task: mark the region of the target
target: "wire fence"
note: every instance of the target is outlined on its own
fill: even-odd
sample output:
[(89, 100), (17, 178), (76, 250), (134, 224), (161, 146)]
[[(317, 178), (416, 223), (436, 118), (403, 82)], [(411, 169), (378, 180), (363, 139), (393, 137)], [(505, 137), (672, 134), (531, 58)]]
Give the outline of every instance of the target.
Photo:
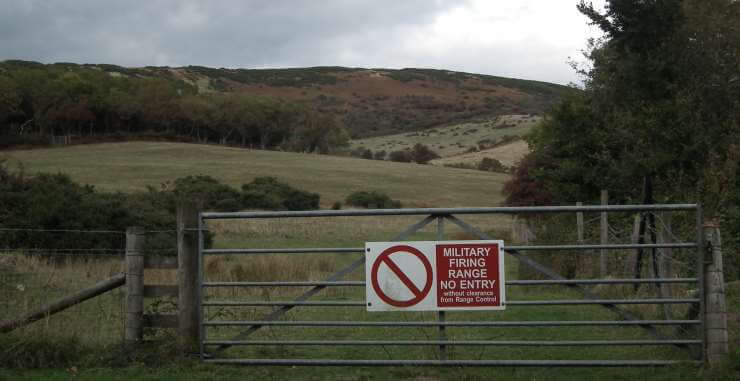
[[(0, 227), (0, 321), (15, 319), (31, 311), (125, 271), (126, 232), (103, 228), (91, 229), (24, 227)], [(121, 342), (124, 330), (125, 290), (119, 288), (72, 307), (58, 314), (14, 331), (11, 335), (23, 339), (28, 339), (48, 336), (73, 338), (88, 343), (108, 345)], [(147, 255), (164, 256), (176, 256), (176, 230), (145, 230), (143, 234), (155, 244), (147, 248)], [(166, 284), (172, 279), (163, 279)], [(16, 239), (22, 234), (22, 240)], [(76, 240), (83, 244), (75, 244)]]

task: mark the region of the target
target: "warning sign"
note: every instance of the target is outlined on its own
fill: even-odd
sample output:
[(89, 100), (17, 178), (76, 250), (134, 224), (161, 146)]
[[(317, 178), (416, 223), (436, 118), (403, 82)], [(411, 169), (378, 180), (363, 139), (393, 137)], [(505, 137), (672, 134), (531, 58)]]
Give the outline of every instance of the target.
[(499, 260), (501, 256), (499, 252), (500, 244), (444, 244), (436, 245), (437, 283), (437, 304), (441, 307), (497, 307), (501, 306), (500, 290), (503, 277), (499, 273)]
[(366, 242), (366, 299), (368, 311), (410, 310), (423, 311), (446, 310), (496, 310), (505, 308), (503, 240), (491, 241), (435, 241), (393, 242)]
[[(371, 282), (374, 291), (383, 302), (396, 307), (409, 307), (418, 303), (428, 295), (433, 282), (433, 273), (432, 266), (426, 256), (416, 248), (405, 245), (397, 245), (383, 251), (380, 256), (376, 259), (371, 270)], [(399, 297), (400, 293), (387, 286), (390, 282), (383, 282), (384, 287), (381, 287), (381, 282), (379, 282), (379, 274), (381, 266), (385, 266), (392, 272), (384, 277), (396, 277), (407, 289), (412, 294), (410, 299)], [(423, 266), (422, 275), (424, 287), (421, 289), (410, 279), (410, 275), (415, 275), (408, 271), (409, 269), (415, 272), (419, 270), (413, 267), (402, 269), (395, 261), (406, 263), (409, 259), (413, 260), (408, 254), (415, 256)]]

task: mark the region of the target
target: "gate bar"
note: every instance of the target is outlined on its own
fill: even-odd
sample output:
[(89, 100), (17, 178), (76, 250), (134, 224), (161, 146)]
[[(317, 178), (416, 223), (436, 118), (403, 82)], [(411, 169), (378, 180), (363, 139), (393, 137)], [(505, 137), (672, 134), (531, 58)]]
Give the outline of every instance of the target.
[[(595, 244), (565, 245), (549, 245), (505, 246), (502, 250), (523, 251), (535, 250), (540, 251), (584, 250), (646, 249), (668, 248), (673, 249), (690, 248), (694, 248), (698, 247), (696, 243), (659, 243), (657, 244), (609, 244), (605, 245)], [(312, 253), (364, 253), (364, 248), (300, 248), (250, 249), (245, 248), (229, 249), (209, 249), (203, 250), (203, 254), (211, 255), (216, 254), (289, 254)], [(578, 253), (588, 255), (588, 252)]]
[(444, 361), (436, 360), (348, 360), (328, 359), (324, 360), (302, 359), (206, 359), (203, 363), (241, 365), (282, 365), (305, 366), (395, 366), (403, 365), (426, 366), (500, 366), (523, 367), (622, 367), (626, 366), (635, 367), (652, 367), (673, 365), (689, 363), (694, 364), (700, 364), (700, 362), (691, 362), (668, 360), (448, 360)]
[(441, 325), (452, 327), (547, 327), (570, 326), (631, 326), (654, 325), (696, 325), (701, 324), (701, 320), (618, 320), (610, 321), (606, 320), (586, 321), (447, 321), (443, 322), (435, 321), (417, 321), (413, 322), (385, 321), (286, 321), (265, 320), (261, 321), (205, 321), (204, 326), (250, 326), (254, 325), (265, 326), (301, 326), (324, 327), (433, 327)]
[(697, 209), (697, 204), (654, 204), (650, 205), (604, 205), (582, 206), (548, 206), (526, 207), (479, 207), (457, 208), (423, 208), (389, 209), (347, 210), (286, 211), (248, 212), (232, 212), (228, 213), (212, 212), (201, 213), (204, 219), (228, 219), (261, 218), (306, 217), (360, 216), (401, 215), (430, 215), (435, 217), (456, 214), (504, 214), (537, 213), (580, 212), (608, 212), (631, 211), (669, 211), (692, 210)]
[(448, 340), (423, 340), (413, 341), (391, 340), (291, 340), (282, 341), (276, 340), (253, 341), (209, 341), (203, 344), (208, 345), (255, 346), (278, 346), (282, 345), (311, 346), (333, 345), (338, 346), (436, 346), (450, 346), (650, 346), (673, 345), (695, 345), (702, 344), (702, 340), (594, 340), (572, 341), (541, 341), (529, 340), (525, 341), (519, 340), (501, 341), (467, 340), (452, 341)]
[(278, 249), (207, 249), (203, 251), (203, 254), (266, 254), (281, 253), (285, 254), (298, 253), (364, 253), (364, 248), (282, 248)]
[[(665, 298), (661, 299), (602, 299), (568, 300), (558, 300), (506, 301), (506, 306), (532, 306), (555, 305), (585, 305), (598, 304), (603, 305), (626, 304), (680, 304), (699, 303), (700, 299), (696, 298), (678, 299), (672, 299)], [(207, 307), (220, 306), (230, 306), (234, 307), (241, 306), (310, 306), (333, 307), (365, 307), (367, 302), (361, 301), (213, 301), (211, 302), (203, 302), (203, 306)]]
[[(505, 286), (553, 285), (586, 284), (632, 284), (636, 283), (640, 284), (645, 283), (696, 283), (699, 278), (647, 278), (643, 279), (580, 279), (558, 280), (509, 280), (505, 281)], [(202, 287), (266, 287), (289, 286), (366, 286), (366, 281), (336, 281), (332, 282), (326, 281), (245, 281), (241, 282), (205, 282)]]

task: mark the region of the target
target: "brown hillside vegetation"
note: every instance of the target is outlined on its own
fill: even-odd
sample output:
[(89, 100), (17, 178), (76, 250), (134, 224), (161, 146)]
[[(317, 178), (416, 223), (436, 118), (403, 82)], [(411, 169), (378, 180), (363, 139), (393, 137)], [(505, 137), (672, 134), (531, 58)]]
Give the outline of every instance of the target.
[(6, 100), (0, 106), (0, 148), (127, 140), (141, 135), (166, 139), (303, 152), (331, 153), (341, 151), (349, 138), (355, 139), (405, 133), (417, 133), (439, 127), (494, 120), (505, 115), (537, 116), (568, 94), (577, 91), (568, 87), (542, 82), (432, 69), (373, 69), (330, 67), (283, 69), (216, 69), (196, 66), (127, 68), (113, 65), (58, 63), (48, 65), (30, 61), (9, 60), (0, 62), (0, 92)]
[(353, 138), (384, 135), (407, 131), (413, 131), (443, 124), (462, 121), (479, 116), (491, 116), (511, 114), (541, 114), (543, 110), (571, 89), (566, 87), (547, 83), (439, 70), (419, 69), (404, 69), (400, 70), (380, 69), (318, 68), (273, 70), (211, 69), (196, 67), (169, 69), (175, 76), (199, 86), (202, 92), (216, 89), (262, 95), (310, 103), (322, 112), (331, 114), (346, 127)]

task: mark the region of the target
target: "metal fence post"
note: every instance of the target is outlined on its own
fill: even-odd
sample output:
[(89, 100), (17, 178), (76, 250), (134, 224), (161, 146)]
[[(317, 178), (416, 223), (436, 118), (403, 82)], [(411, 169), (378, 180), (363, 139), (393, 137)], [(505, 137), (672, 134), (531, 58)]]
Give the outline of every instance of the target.
[(142, 251), (144, 240), (143, 229), (140, 227), (129, 227), (126, 231), (126, 288), (127, 292), (126, 299), (126, 314), (124, 339), (127, 344), (139, 342), (143, 336), (143, 268), (144, 260)]
[(189, 203), (180, 203), (177, 209), (177, 237), (178, 259), (178, 339), (181, 350), (189, 352), (194, 351), (198, 342), (199, 334), (198, 312), (197, 303), (198, 281), (198, 211), (196, 205)]
[[(576, 213), (577, 240), (578, 244), (584, 244), (584, 212), (580, 211)], [(590, 267), (590, 263), (585, 264), (583, 259), (579, 256), (575, 256), (575, 269), (574, 273), (577, 276), (580, 269), (584, 269)], [(583, 203), (579, 201), (575, 205), (579, 207), (583, 206)]]
[(723, 356), (729, 353), (728, 343), (727, 314), (724, 287), (722, 254), (721, 247), (721, 239), (719, 225), (715, 224), (704, 224), (705, 241), (707, 245), (707, 261), (704, 270), (704, 285), (705, 315), (706, 361), (710, 367), (718, 365), (721, 361)]
[[(603, 211), (600, 216), (600, 244), (605, 246), (608, 242), (608, 218), (607, 212)], [(599, 274), (602, 278), (606, 276), (608, 271), (607, 264), (607, 254), (605, 250), (601, 249), (599, 257)], [(600, 198), (602, 207), (608, 205), (608, 190), (601, 190)]]
[[(444, 240), (444, 217), (438, 216), (437, 219), (437, 241), (441, 241)], [(447, 351), (446, 345), (441, 344), (443, 345), (439, 345), (439, 358), (442, 362), (448, 360)], [(446, 328), (443, 324), (438, 327), (438, 336), (440, 341), (447, 341)], [(440, 323), (444, 323), (446, 319), (445, 311), (438, 311), (438, 320)]]

